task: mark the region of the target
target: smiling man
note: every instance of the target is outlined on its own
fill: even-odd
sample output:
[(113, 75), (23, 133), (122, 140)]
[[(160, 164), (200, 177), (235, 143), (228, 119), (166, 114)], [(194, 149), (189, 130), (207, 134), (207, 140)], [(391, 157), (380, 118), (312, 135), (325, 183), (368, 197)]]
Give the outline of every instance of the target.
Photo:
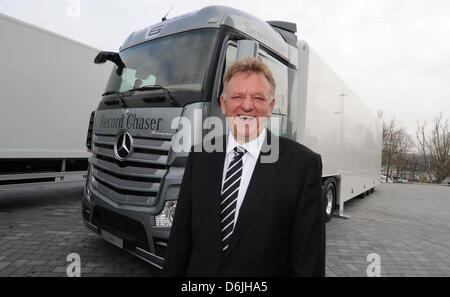
[(232, 130), (233, 138), (241, 145), (257, 138), (265, 128), (266, 120), (272, 113), (275, 103), (274, 93), (276, 85), (270, 70), (261, 61), (248, 59), (239, 63), (235, 63), (226, 73), (224, 77), (224, 91), (220, 99), (222, 112), (227, 117), (227, 121)]
[[(248, 58), (234, 62), (224, 75), (224, 89), (220, 100), (222, 112), (226, 118), (230, 129), (225, 152), (190, 152), (182, 183), (162, 274), (169, 276), (324, 276), (325, 246), (325, 230), (321, 194), (321, 183), (322, 165), (320, 156), (302, 145), (286, 138), (275, 136), (265, 127), (267, 118), (271, 116), (275, 103), (274, 95), (276, 86), (272, 73), (266, 65), (258, 59)], [(274, 163), (261, 162), (261, 156), (271, 148), (270, 142), (279, 141), (278, 157)]]

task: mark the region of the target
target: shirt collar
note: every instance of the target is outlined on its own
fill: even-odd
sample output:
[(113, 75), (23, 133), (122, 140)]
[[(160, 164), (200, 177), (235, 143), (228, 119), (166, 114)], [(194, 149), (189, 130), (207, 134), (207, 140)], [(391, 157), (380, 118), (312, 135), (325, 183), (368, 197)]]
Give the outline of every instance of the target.
[(237, 146), (240, 146), (244, 148), (250, 155), (256, 159), (258, 158), (263, 144), (266, 136), (266, 128), (264, 128), (261, 132), (259, 136), (251, 141), (246, 143), (242, 145), (237, 142), (231, 132), (229, 134), (227, 147), (226, 151), (227, 155)]

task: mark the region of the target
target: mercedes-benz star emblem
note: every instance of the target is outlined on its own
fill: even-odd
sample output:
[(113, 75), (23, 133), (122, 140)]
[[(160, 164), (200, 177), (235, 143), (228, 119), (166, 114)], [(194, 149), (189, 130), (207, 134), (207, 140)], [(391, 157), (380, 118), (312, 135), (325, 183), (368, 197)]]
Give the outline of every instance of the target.
[(133, 139), (130, 133), (123, 131), (118, 135), (114, 148), (115, 155), (118, 160), (123, 161), (127, 159), (131, 154), (133, 149)]

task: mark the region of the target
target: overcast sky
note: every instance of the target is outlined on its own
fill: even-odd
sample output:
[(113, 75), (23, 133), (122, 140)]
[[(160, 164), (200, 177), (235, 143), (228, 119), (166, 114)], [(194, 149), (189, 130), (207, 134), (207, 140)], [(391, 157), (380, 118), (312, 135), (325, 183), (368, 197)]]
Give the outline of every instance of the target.
[(371, 109), (383, 111), (384, 120), (394, 117), (411, 134), (415, 133), (416, 121), (431, 120), (441, 111), (448, 119), (450, 115), (450, 0), (308, 0), (244, 1), (168, 0), (162, 1), (138, 0), (0, 0), (0, 12), (101, 49), (116, 51), (130, 33), (158, 22), (174, 6), (168, 17), (173, 17), (211, 5), (224, 5), (243, 10), (263, 20), (283, 20), (297, 23), (299, 37), (307, 41), (344, 81)]

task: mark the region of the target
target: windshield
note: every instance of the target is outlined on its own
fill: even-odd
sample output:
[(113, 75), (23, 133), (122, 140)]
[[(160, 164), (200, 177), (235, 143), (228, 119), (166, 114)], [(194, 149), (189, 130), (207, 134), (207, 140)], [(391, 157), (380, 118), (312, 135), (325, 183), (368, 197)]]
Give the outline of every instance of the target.
[(121, 52), (120, 56), (125, 65), (122, 74), (118, 75), (115, 66), (112, 72), (105, 91), (116, 91), (125, 92), (131, 89), (151, 85), (159, 85), (172, 92), (200, 91), (203, 85), (205, 74), (208, 69), (217, 36), (217, 30), (196, 30), (177, 34), (153, 40), (127, 49)]

